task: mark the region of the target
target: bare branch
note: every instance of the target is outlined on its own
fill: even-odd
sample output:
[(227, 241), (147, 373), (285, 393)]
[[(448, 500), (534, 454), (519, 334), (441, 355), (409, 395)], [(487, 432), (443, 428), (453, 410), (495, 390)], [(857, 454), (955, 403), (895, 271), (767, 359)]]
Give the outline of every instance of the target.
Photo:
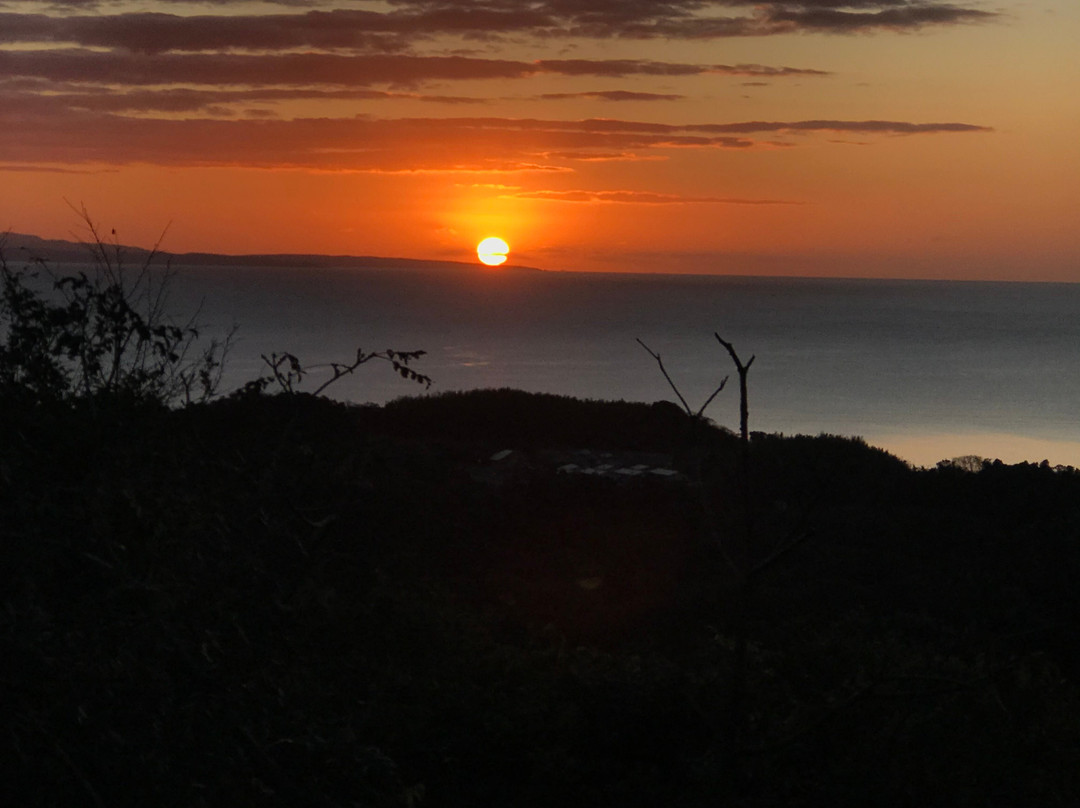
[(752, 364), (756, 356), (752, 355), (749, 361), (743, 365), (734, 349), (733, 344), (726, 341), (714, 332), (715, 337), (723, 347), (725, 347), (736, 365), (737, 369), (741, 372), (747, 371)]
[(762, 573), (813, 535), (813, 529), (806, 529), (796, 533), (777, 545), (771, 553), (748, 572), (748, 576), (756, 576)]
[(749, 361), (744, 365), (735, 350), (733, 344), (724, 340), (719, 334), (714, 332), (715, 338), (727, 351), (735, 364), (739, 376), (740, 386), (740, 434), (745, 448), (749, 441), (748, 422), (748, 405), (747, 374), (756, 357), (752, 355)]
[(697, 416), (702, 416), (705, 410), (712, 401), (725, 387), (729, 377), (725, 376), (721, 381), (719, 385), (706, 400), (698, 411)]
[(358, 368), (376, 356), (376, 354), (366, 354), (358, 348), (356, 360), (351, 364), (346, 366), (338, 363), (331, 363), (331, 367), (334, 375), (317, 388), (312, 394), (317, 396), (325, 389), (343, 376), (351, 374)]
[(728, 380), (726, 376), (721, 381), (719, 385), (706, 400), (696, 413), (691, 408), (675, 384), (666, 370), (659, 354), (648, 347), (639, 337), (635, 339), (654, 359), (657, 363), (663, 375), (679, 399), (686, 413), (692, 417), (701, 417), (707, 407), (712, 401), (724, 388)]
[(693, 413), (689, 405), (675, 384), (666, 370), (659, 354), (650, 349), (639, 337), (635, 339), (654, 359), (657, 363), (663, 375), (682, 404), (684, 409), (688, 415), (692, 415)]
[(358, 348), (355, 360), (350, 364), (335, 362), (304, 366), (295, 355), (289, 353), (262, 355), (262, 359), (273, 375), (269, 377), (263, 377), (247, 384), (241, 390), (247, 392), (261, 392), (268, 383), (276, 382), (283, 393), (297, 392), (297, 385), (313, 370), (330, 369), (332, 376), (316, 388), (311, 395), (318, 396), (327, 388), (345, 376), (352, 374), (360, 367), (375, 358), (390, 363), (394, 371), (407, 380), (422, 384), (429, 389), (434, 381), (428, 376), (409, 368), (409, 362), (425, 355), (426, 351), (397, 351), (390, 349), (368, 352)]

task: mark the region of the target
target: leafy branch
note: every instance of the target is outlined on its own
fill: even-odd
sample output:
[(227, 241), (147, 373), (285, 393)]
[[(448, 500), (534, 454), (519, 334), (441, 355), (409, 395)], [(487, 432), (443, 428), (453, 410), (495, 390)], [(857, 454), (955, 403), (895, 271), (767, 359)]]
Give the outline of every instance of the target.
[(430, 388), (432, 380), (428, 375), (417, 372), (410, 366), (411, 362), (425, 355), (427, 351), (398, 351), (391, 349), (367, 352), (358, 348), (354, 361), (348, 364), (335, 362), (304, 366), (294, 354), (288, 352), (264, 354), (260, 358), (269, 369), (270, 375), (260, 377), (245, 384), (236, 394), (243, 395), (256, 395), (264, 392), (271, 384), (276, 384), (280, 392), (291, 394), (299, 392), (298, 388), (310, 371), (330, 368), (332, 376), (317, 387), (312, 394), (318, 396), (330, 386), (372, 360), (380, 360), (390, 363), (394, 371), (408, 381), (424, 385), (426, 390)]
[(0, 392), (7, 396), (25, 398), (36, 402), (85, 400), (91, 403), (111, 397), (165, 404), (209, 399), (216, 394), (235, 328), (223, 338), (201, 343), (195, 317), (178, 323), (167, 315), (168, 287), (174, 273), (168, 265), (162, 270), (153, 266), (160, 240), (135, 268), (130, 267), (114, 231), (106, 238), (84, 209), (76, 209), (90, 236), (82, 242), (90, 256), (91, 268), (60, 277), (43, 259), (35, 258), (22, 268), (10, 267), (4, 259), (0, 239)]

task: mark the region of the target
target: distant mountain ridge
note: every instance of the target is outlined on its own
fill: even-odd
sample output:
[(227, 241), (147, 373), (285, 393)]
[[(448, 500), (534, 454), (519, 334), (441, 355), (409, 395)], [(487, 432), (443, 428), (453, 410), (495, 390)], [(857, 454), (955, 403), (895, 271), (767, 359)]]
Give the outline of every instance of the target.
[[(477, 270), (479, 266), (470, 262), (430, 260), (395, 257), (277, 253), (233, 255), (200, 252), (180, 253), (158, 250), (156, 254), (158, 260), (176, 265), (203, 266), (256, 266), (310, 268), (388, 268), (467, 270)], [(87, 245), (75, 241), (45, 239), (32, 235), (9, 232), (0, 234), (0, 254), (9, 261), (32, 260), (44, 260), (50, 263), (86, 263), (91, 260)], [(119, 245), (124, 258), (134, 264), (143, 261), (151, 254), (148, 249)], [(545, 271), (534, 267), (504, 265), (501, 270)]]

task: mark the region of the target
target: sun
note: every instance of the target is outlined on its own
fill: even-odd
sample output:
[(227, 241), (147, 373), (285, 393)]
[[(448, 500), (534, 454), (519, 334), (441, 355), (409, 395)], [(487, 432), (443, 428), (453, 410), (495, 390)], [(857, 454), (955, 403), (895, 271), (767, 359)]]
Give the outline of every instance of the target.
[(489, 266), (497, 266), (503, 264), (507, 259), (507, 255), (509, 251), (509, 246), (503, 239), (496, 237), (488, 237), (479, 242), (476, 249), (479, 260), (483, 263)]

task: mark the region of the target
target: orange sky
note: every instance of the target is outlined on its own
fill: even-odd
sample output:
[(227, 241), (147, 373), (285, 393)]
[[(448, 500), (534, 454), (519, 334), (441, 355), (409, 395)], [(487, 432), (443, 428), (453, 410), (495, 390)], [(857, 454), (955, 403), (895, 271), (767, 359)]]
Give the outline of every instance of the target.
[(1073, 0), (335, 0), (126, 2), (2, 0), (0, 9), (0, 229), (62, 239), (79, 232), (69, 201), (130, 243), (149, 246), (171, 222), (164, 247), (171, 251), (348, 253), (471, 261), (479, 238), (496, 234), (511, 243), (511, 262), (553, 269), (1080, 280), (1080, 2)]

